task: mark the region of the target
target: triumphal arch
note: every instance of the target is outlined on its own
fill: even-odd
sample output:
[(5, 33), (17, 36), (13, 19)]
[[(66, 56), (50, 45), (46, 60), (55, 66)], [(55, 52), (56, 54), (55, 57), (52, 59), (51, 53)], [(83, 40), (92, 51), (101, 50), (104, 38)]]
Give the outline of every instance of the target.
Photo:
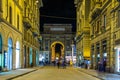
[(64, 60), (66, 56), (70, 56), (72, 52), (71, 46), (72, 44), (72, 42), (75, 36), (73, 32), (72, 31), (72, 25), (70, 24), (44, 24), (44, 31), (40, 34), (42, 35), (42, 39), (40, 43), (40, 54), (44, 57), (42, 58), (46, 60), (44, 61), (48, 61), (50, 62), (55, 60), (56, 59), (64, 58)]

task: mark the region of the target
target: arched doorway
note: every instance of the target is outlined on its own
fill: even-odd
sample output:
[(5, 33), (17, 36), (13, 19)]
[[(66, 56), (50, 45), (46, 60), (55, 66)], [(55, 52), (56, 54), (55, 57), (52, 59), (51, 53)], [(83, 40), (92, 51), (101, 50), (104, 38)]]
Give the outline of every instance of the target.
[(55, 61), (57, 59), (64, 59), (65, 55), (64, 54), (64, 46), (62, 42), (61, 42), (55, 41), (57, 42), (52, 43), (51, 48), (51, 61)]
[(55, 56), (56, 58), (60, 58), (62, 55), (62, 50), (61, 52), (62, 45), (58, 43), (56, 43), (55, 48)]
[(16, 47), (16, 68), (19, 68), (20, 66), (20, 45), (18, 41), (17, 40)]
[(3, 64), (2, 51), (2, 38), (0, 34), (0, 72), (2, 69)]
[(8, 70), (12, 70), (12, 54), (13, 50), (12, 52), (13, 47), (13, 43), (11, 38), (9, 38), (8, 41), (8, 50), (7, 63), (7, 68)]

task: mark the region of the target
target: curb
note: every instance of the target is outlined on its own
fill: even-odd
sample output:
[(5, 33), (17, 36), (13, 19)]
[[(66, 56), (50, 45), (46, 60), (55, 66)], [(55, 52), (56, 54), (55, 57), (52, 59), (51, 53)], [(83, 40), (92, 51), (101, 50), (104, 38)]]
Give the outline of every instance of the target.
[(102, 78), (91, 74), (86, 72), (79, 69), (78, 70), (80, 71), (92, 76), (98, 78), (102, 80), (106, 80)]
[[(11, 77), (5, 80), (11, 80), (16, 78), (30, 73), (38, 70), (39, 68), (34, 70), (27, 72), (26, 72), (22, 74), (16, 75), (18, 76)], [(44, 68), (45, 67), (40, 67), (40, 68)]]
[(18, 75), (7, 79), (5, 80), (11, 80), (18, 77), (25, 75), (38, 70), (39, 69), (36, 69), (31, 71)]

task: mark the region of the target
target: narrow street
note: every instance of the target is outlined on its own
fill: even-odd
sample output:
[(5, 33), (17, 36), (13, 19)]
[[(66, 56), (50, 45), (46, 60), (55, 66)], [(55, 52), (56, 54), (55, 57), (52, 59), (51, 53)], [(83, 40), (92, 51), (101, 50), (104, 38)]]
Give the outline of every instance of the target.
[(65, 69), (61, 68), (59, 69), (56, 67), (52, 67), (49, 66), (45, 67), (36, 71), (33, 72), (26, 75), (24, 75), (14, 79), (15, 80), (101, 80), (97, 78), (92, 76), (79, 71), (75, 68), (69, 67), (68, 67)]

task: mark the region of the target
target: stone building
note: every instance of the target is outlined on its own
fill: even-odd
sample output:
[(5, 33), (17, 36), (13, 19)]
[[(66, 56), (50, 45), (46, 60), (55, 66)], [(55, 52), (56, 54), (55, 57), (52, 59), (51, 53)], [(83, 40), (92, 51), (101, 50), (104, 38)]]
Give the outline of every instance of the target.
[(91, 0), (91, 10), (90, 15), (91, 21), (90, 19), (91, 29), (91, 35), (90, 33), (91, 37), (91, 67), (95, 69), (98, 69), (99, 61), (102, 65), (105, 60), (107, 64), (106, 68), (108, 72), (109, 71), (112, 70), (113, 65), (112, 61), (113, 63), (112, 58), (114, 57), (110, 54), (112, 53), (111, 48), (112, 50), (111, 45), (112, 45), (111, 38), (111, 29), (112, 31), (111, 27), (112, 29), (111, 22), (111, 8), (112, 10), (111, 6), (112, 0), (99, 0), (93, 1)]
[(111, 21), (111, 31), (110, 42), (111, 42), (110, 49), (111, 47), (110, 52), (110, 62), (109, 60), (110, 68), (111, 70), (109, 71), (114, 72), (120, 73), (120, 0), (112, 0), (110, 5), (111, 9), (110, 15), (112, 16), (109, 17)]
[(63, 59), (67, 56), (71, 55), (72, 51), (71, 44), (72, 46), (72, 41), (74, 37), (74, 35), (72, 31), (72, 25), (70, 24), (44, 24), (44, 30), (41, 34), (42, 36), (42, 40), (40, 44), (41, 44), (40, 51), (40, 52), (44, 57), (45, 61), (47, 61), (51, 62), (55, 60), (57, 59), (55, 58), (59, 59), (61, 58)]
[(76, 10), (77, 17), (76, 20), (77, 18), (77, 23), (75, 24), (77, 24), (76, 28), (77, 26), (76, 30), (77, 28), (76, 33), (76, 41), (77, 55), (77, 64), (79, 65), (85, 61), (83, 60), (90, 60), (90, 31), (89, 20), (90, 6), (90, 0), (75, 0)]
[[(89, 5), (90, 10), (89, 17), (89, 21), (84, 21), (86, 22), (84, 23), (88, 22), (88, 23), (90, 26), (90, 48), (91, 64), (91, 68), (96, 69), (98, 69), (99, 65), (98, 63), (101, 62), (103, 64), (104, 61), (106, 61), (106, 70), (109, 72), (120, 72), (120, 52), (120, 46), (119, 48), (120, 40), (120, 36), (119, 32), (120, 32), (119, 26), (120, 20), (119, 21), (120, 15), (120, 1), (118, 0), (89, 0), (90, 7)], [(82, 20), (84, 20), (84, 15), (86, 15), (86, 10), (87, 9), (83, 8), (88, 6), (84, 3), (82, 2), (87, 2), (87, 0), (75, 0), (75, 2), (77, 9), (77, 32), (76, 38), (77, 44), (75, 45), (79, 44), (79, 36), (77, 35), (81, 34), (82, 27), (80, 30), (78, 26), (82, 26)], [(79, 48), (80, 49), (83, 47), (78, 47), (77, 52), (79, 52)], [(83, 5), (84, 7), (81, 6)], [(89, 11), (88, 9), (87, 11)]]
[[(39, 7), (40, 1), (36, 0), (0, 0), (0, 71), (5, 69), (8, 70), (16, 69), (26, 67), (33, 61), (34, 65), (38, 64), (36, 63), (37, 59), (35, 59), (36, 57), (31, 61), (31, 55), (29, 54), (33, 54), (33, 52), (35, 57), (39, 51), (39, 46), (40, 46), (38, 41), (36, 37), (35, 39), (36, 34), (39, 35)], [(26, 47), (27, 49), (24, 48)], [(26, 57), (27, 55), (27, 59)]]
[(35, 66), (39, 65), (39, 50), (40, 52), (39, 47), (40, 49), (39, 41), (38, 39), (40, 35), (40, 30), (39, 32), (40, 26), (39, 22), (40, 24), (39, 16), (40, 14), (39, 9), (42, 5), (41, 4), (41, 0), (24, 0), (23, 7), (24, 5), (23, 12), (23, 22), (22, 20), (23, 24), (23, 44), (24, 42), (23, 46), (23, 50), (24, 48), (23, 53), (24, 53), (23, 56), (24, 59), (23, 64), (24, 66), (22, 67), (28, 67)]

